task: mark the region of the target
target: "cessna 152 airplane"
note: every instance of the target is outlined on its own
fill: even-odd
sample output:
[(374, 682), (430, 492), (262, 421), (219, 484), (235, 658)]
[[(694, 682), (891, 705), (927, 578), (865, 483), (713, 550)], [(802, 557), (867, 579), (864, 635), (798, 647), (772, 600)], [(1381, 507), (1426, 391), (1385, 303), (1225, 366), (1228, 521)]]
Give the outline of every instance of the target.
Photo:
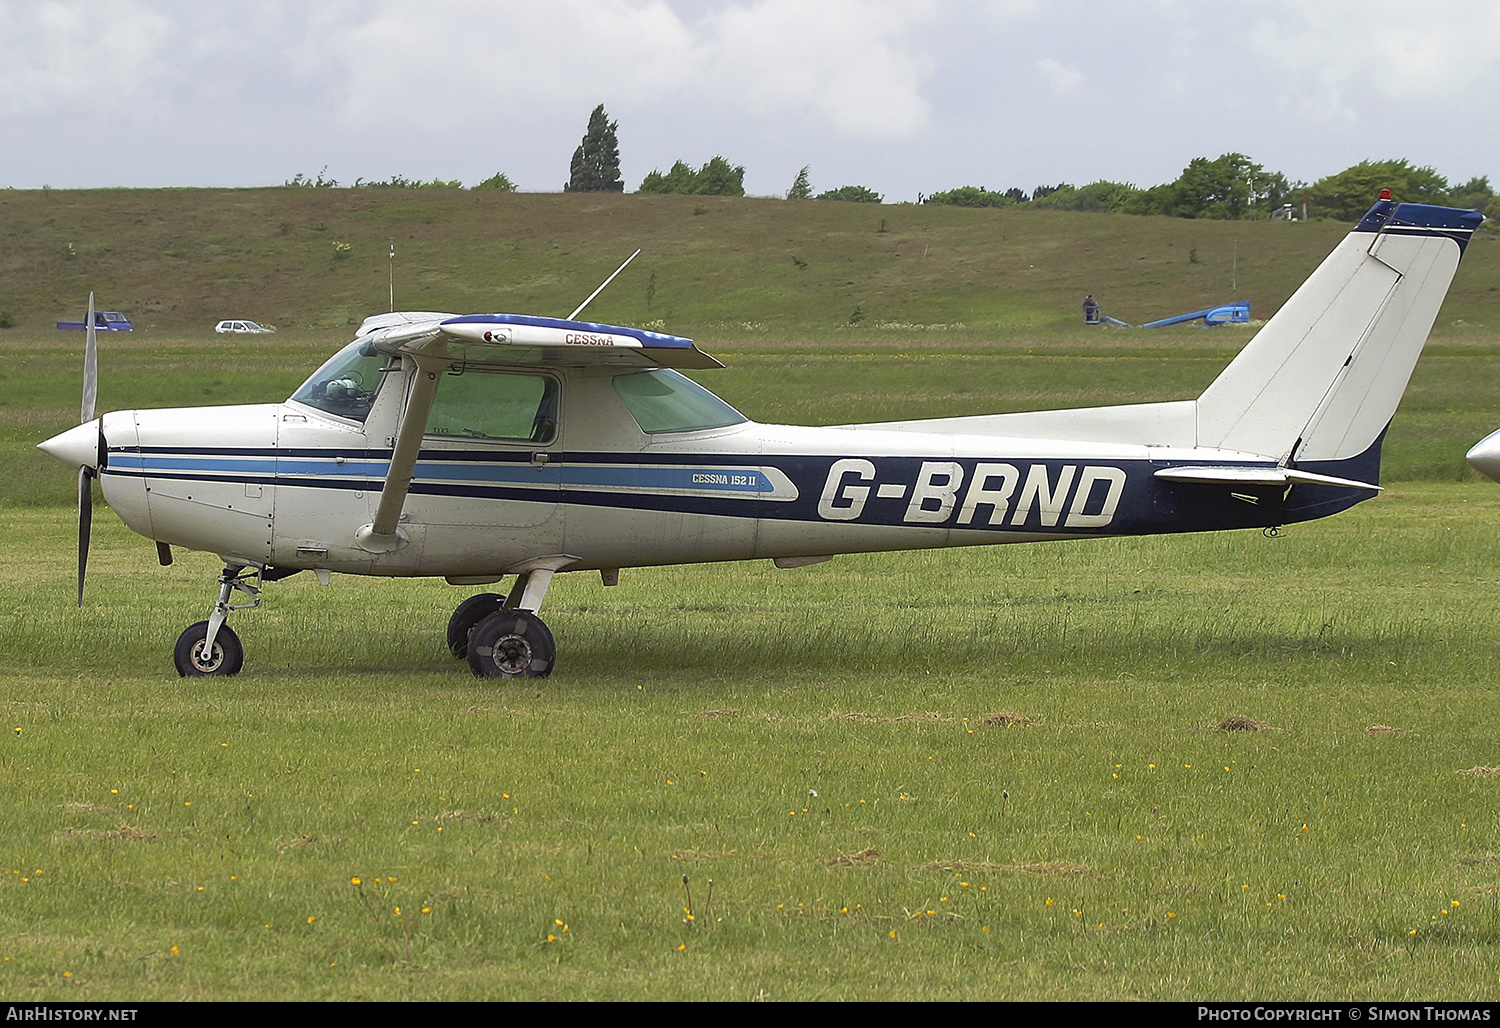
[(1482, 218), (1479, 212), (1394, 202), (1388, 192), (1197, 400), (817, 428), (754, 423), (677, 370), (722, 367), (686, 338), (570, 319), (495, 314), (389, 313), (368, 318), (350, 342), (283, 403), (209, 408), (120, 411), (93, 416), (94, 358), (86, 356), (82, 424), (39, 445), (80, 472), (80, 602), (88, 543), (93, 477), (126, 525), (156, 542), (164, 565), (174, 545), (217, 553), (225, 562), (212, 615), (184, 631), (174, 651), (182, 675), (230, 675), (242, 670), (243, 651), (226, 615), (259, 604), (263, 584), (300, 572), (443, 577), (454, 585), (481, 585), (516, 576), (508, 594), (478, 594), (459, 604), (448, 625), (448, 643), (482, 677), (541, 677), (553, 669), (556, 644), (538, 612), (557, 572), (595, 570), (609, 586), (625, 567), (767, 558), (782, 568), (815, 563), (839, 553), (1279, 526), (1339, 512), (1376, 493), (1381, 443), (1466, 245)]

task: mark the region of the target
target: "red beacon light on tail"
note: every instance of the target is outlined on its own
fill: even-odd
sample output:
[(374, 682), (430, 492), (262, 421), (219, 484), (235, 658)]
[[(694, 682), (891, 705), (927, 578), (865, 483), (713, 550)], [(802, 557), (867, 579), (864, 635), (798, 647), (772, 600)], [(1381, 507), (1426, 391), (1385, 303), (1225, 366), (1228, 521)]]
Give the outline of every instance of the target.
[(1380, 190), (1379, 199), (1385, 201), (1392, 200), (1393, 196), (1391, 190), (1387, 188)]

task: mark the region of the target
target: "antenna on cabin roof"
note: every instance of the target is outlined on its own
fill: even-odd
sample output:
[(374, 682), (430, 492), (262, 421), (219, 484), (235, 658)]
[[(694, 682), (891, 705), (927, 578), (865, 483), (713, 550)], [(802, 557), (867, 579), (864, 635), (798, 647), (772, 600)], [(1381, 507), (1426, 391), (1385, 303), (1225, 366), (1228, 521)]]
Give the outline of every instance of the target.
[(389, 270), (388, 274), (390, 298), (390, 311), (394, 313), (394, 289), (393, 278), (394, 256), (394, 241), (392, 236), (390, 242), (389, 260), (388, 262)]
[(631, 256), (573, 311), (566, 320), (573, 320), (622, 270), (637, 257), (642, 250), (638, 248)]

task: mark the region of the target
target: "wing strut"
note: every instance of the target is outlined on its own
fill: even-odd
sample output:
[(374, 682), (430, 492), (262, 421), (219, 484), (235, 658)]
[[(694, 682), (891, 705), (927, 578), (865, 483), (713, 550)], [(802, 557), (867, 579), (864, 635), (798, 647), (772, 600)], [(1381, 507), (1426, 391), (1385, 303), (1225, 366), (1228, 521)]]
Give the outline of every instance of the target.
[(390, 552), (403, 547), (409, 541), (398, 529), (399, 520), (409, 491), (425, 430), (441, 376), (450, 362), (448, 358), (417, 353), (407, 355), (417, 364), (413, 382), (396, 438), (391, 459), (374, 521), (355, 531), (356, 543), (364, 550), (375, 553)]

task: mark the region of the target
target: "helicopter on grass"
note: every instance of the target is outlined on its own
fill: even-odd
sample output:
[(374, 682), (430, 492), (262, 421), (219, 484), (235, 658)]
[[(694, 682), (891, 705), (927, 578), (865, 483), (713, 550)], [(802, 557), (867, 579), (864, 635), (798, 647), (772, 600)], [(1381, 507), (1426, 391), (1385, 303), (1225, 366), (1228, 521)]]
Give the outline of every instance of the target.
[(81, 424), (39, 445), (79, 472), (79, 603), (82, 599), (96, 477), (111, 508), (170, 564), (174, 546), (216, 553), (225, 562), (211, 614), (180, 634), (173, 659), (181, 675), (232, 675), (243, 669), (243, 646), (226, 617), (259, 604), (264, 585), (297, 573), (439, 578), (469, 588), (513, 579), (507, 592), (482, 592), (459, 603), (447, 626), (447, 644), (481, 678), (543, 677), (555, 668), (556, 644), (539, 611), (559, 572), (596, 571), (606, 586), (633, 567), (757, 559), (791, 569), (847, 553), (1281, 526), (1337, 513), (1377, 493), (1381, 444), (1480, 212), (1395, 202), (1387, 193), (1196, 400), (826, 427), (755, 423), (679, 371), (723, 367), (686, 337), (575, 320), (587, 301), (565, 319), (506, 314), (388, 313), (367, 318), (349, 342), (282, 403), (95, 413), (96, 350), (89, 330)]

